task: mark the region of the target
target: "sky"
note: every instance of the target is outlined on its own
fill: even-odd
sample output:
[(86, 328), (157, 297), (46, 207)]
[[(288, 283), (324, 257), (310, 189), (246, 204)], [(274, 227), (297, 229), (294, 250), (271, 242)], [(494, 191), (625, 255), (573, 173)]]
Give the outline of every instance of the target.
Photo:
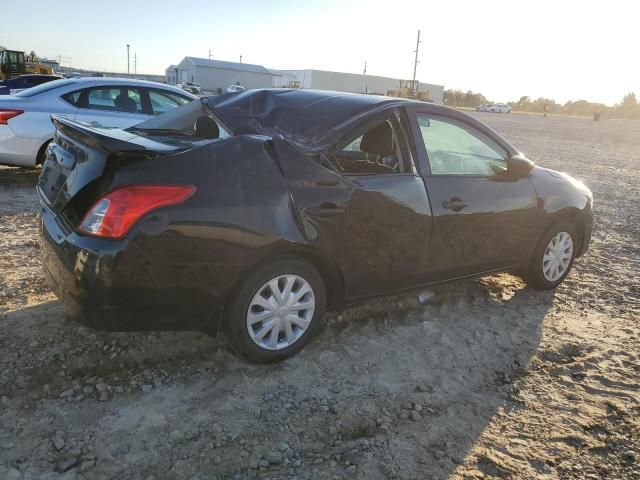
[(640, 96), (640, 2), (633, 0), (584, 1), (566, 0), (405, 0), (401, 1), (297, 0), (270, 1), (248, 0), (221, 1), (182, 0), (178, 2), (103, 0), (61, 0), (54, 9), (50, 0), (23, 0), (4, 4), (0, 18), (0, 45), (49, 57), (61, 56), (62, 64), (80, 68), (127, 72), (127, 42), (130, 46), (132, 72), (135, 53), (138, 73), (164, 74), (165, 68), (187, 56), (208, 57), (210, 49), (214, 59), (254, 63), (277, 69), (317, 69), (361, 73), (366, 60), (368, 74), (411, 79), (417, 31), (421, 33), (417, 79), (455, 89), (479, 91), (495, 102), (515, 101), (522, 96), (552, 98), (562, 103), (568, 100), (586, 99), (612, 105), (633, 90)]

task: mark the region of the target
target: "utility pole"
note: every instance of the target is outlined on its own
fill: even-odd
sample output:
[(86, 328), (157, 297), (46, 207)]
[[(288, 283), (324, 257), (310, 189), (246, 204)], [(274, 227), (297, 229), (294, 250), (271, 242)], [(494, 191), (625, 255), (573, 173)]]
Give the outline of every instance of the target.
[(130, 54), (129, 56), (130, 45), (128, 44), (126, 44), (127, 50), (127, 72), (129, 75), (130, 71)]
[(421, 42), (420, 39), (420, 30), (418, 30), (416, 47), (415, 52), (414, 69), (413, 73), (412, 86), (413, 93), (416, 94), (418, 89), (416, 83), (416, 79), (417, 65), (419, 62), (418, 58), (419, 46)]
[(212, 56), (211, 53), (211, 49), (209, 49), (208, 54), (208, 58), (210, 61)]
[(134, 74), (138, 75), (137, 74), (137, 52), (135, 52), (134, 55)]
[(367, 63), (365, 60), (364, 64), (363, 77), (363, 93), (369, 93), (367, 92), (366, 77), (367, 67)]
[(240, 55), (239, 63), (242, 63), (242, 55)]

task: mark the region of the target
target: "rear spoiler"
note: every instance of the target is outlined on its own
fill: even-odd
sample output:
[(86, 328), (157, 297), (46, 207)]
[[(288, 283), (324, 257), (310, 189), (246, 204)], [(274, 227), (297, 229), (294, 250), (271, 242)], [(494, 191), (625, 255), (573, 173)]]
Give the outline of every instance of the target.
[(57, 115), (51, 115), (51, 119), (57, 129), (62, 135), (74, 138), (88, 146), (102, 150), (106, 152), (129, 151), (151, 151), (160, 153), (177, 151), (178, 147), (172, 146), (158, 142), (149, 139), (118, 128), (110, 127), (73, 120), (63, 116)]

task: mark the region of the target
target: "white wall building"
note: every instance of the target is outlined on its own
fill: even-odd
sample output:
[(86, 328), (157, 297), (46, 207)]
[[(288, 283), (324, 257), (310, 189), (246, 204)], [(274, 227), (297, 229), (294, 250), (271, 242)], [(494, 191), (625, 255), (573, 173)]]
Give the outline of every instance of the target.
[[(270, 70), (275, 74), (274, 81), (274, 87), (285, 87), (299, 84), (300, 88), (338, 91), (356, 93), (366, 93), (386, 95), (389, 90), (395, 90), (399, 88), (401, 79), (388, 77), (308, 69), (302, 70)], [(430, 99), (436, 103), (443, 104), (443, 98), (444, 86), (419, 82), (419, 90), (428, 90)]]
[[(177, 65), (171, 65), (166, 70), (166, 80), (168, 84), (191, 82), (200, 83), (202, 89), (214, 93), (221, 93), (226, 92), (227, 87), (233, 84), (238, 83), (248, 89), (258, 88), (285, 87), (296, 87), (308, 89), (328, 90), (357, 93), (371, 93), (386, 95), (389, 90), (395, 90), (399, 88), (401, 79), (386, 77), (310, 69), (296, 70), (270, 70), (260, 65), (230, 62), (193, 57), (186, 57)], [(430, 99), (436, 103), (443, 103), (444, 86), (420, 82), (419, 89), (428, 91)]]
[[(273, 74), (263, 66), (243, 63), (221, 61), (195, 57), (186, 57), (176, 66), (172, 66), (167, 69), (167, 83), (172, 84), (190, 82), (198, 82), (202, 89), (216, 93), (225, 92), (230, 85), (238, 83), (246, 88), (269, 88), (273, 86)], [(170, 80), (170, 71), (173, 67), (173, 73)]]

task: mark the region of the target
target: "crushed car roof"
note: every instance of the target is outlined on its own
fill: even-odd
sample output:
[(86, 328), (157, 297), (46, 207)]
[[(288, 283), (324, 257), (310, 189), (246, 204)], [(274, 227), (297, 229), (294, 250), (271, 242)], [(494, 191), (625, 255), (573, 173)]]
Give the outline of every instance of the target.
[(272, 136), (279, 135), (307, 150), (320, 151), (335, 144), (344, 134), (346, 129), (376, 111), (385, 109), (391, 105), (405, 104), (409, 101), (381, 96), (324, 91), (293, 89), (261, 89), (210, 97), (204, 100), (235, 133), (254, 133)]

